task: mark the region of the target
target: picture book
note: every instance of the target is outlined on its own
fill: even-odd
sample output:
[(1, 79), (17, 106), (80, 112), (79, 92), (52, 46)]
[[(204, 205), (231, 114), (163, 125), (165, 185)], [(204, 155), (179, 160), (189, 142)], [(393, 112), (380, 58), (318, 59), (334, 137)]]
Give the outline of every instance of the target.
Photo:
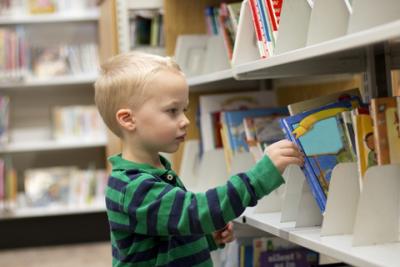
[(217, 136), (216, 131), (219, 131), (218, 120), (215, 119), (215, 113), (218, 113), (222, 111), (237, 110), (265, 107), (272, 107), (276, 106), (276, 99), (275, 92), (271, 91), (246, 91), (248, 92), (227, 93), (223, 94), (205, 95), (200, 96), (199, 101), (199, 125), (202, 147), (201, 151), (208, 151), (217, 148), (216, 143), (220, 141), (215, 140), (215, 136)]
[(298, 102), (288, 105), (288, 108), (290, 115), (293, 115), (310, 110), (315, 109), (321, 106), (336, 102), (344, 99), (353, 97), (355, 96), (360, 97), (360, 94), (359, 89), (355, 88), (356, 89), (352, 89), (335, 93), (318, 97)]
[(351, 111), (345, 111), (341, 113), (341, 115), (344, 129), (347, 140), (350, 145), (352, 149), (352, 152), (353, 156), (355, 162), (357, 158), (356, 150), (355, 135), (352, 117)]
[(399, 117), (397, 111), (397, 102), (395, 97), (386, 97), (384, 98), (376, 98), (371, 100), (371, 116), (373, 120), (373, 129), (375, 142), (377, 161), (379, 165), (400, 163), (400, 140)]
[(279, 121), (284, 116), (278, 115), (268, 115), (270, 116), (254, 117), (250, 117), (244, 118), (243, 123), (245, 134), (245, 138), (249, 148), (250, 153), (252, 154), (256, 162), (262, 159), (263, 155), (263, 152), (267, 146), (273, 143), (285, 138), (285, 136), (282, 131), (280, 125)]
[(362, 189), (362, 179), (364, 176), (367, 169), (368, 168), (377, 164), (376, 150), (371, 116), (368, 114), (355, 114), (358, 112), (353, 112), (353, 119), (355, 127), (356, 137), (356, 147), (358, 159), (358, 166), (360, 182), (360, 189)]
[(346, 100), (334, 103), (296, 115), (281, 119), (281, 125), (288, 139), (294, 142), (302, 151), (305, 155), (305, 162), (302, 169), (309, 184), (312, 193), (321, 211), (324, 213), (332, 170), (340, 162), (344, 162), (351, 161), (351, 150), (345, 137), (343, 126), (339, 120), (341, 112), (350, 110), (356, 102), (349, 100)]
[[(253, 117), (257, 117), (269, 115), (287, 115), (287, 108), (261, 108), (259, 109), (254, 109), (235, 111), (228, 111), (222, 113), (223, 119), (223, 123), (225, 123), (227, 127), (228, 133), (228, 137), (229, 141), (233, 154), (249, 151), (248, 145), (246, 141), (246, 136), (243, 121), (246, 118)], [(271, 138), (280, 138), (275, 136), (274, 136)], [(266, 135), (266, 131), (264, 131), (265, 136)], [(275, 135), (276, 133), (270, 132)], [(268, 138), (273, 135), (266, 137)]]

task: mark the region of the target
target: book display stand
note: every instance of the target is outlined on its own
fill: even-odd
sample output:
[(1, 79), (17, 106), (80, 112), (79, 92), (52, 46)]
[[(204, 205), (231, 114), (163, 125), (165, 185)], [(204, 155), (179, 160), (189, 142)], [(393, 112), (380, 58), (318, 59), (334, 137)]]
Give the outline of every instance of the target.
[(346, 3), (347, 0), (327, 0), (323, 1), (315, 1), (311, 14), (308, 32), (307, 41), (307, 45), (310, 45), (337, 38), (346, 34), (351, 10), (348, 8), (350, 8)]
[(363, 186), (356, 215), (354, 227), (354, 234), (353, 245), (357, 246), (362, 245), (370, 245), (394, 242), (399, 242), (399, 222), (400, 176), (400, 165), (372, 166), (366, 173), (363, 182)]
[(260, 55), (259, 54), (254, 26), (253, 24), (251, 11), (249, 5), (248, 0), (244, 0), (242, 4), (240, 16), (238, 24), (238, 30), (236, 40), (233, 51), (232, 59), (231, 63), (233, 67), (234, 66), (250, 62), (259, 59)]
[(283, 2), (281, 15), (279, 25), (279, 31), (274, 52), (275, 55), (301, 48), (306, 45), (309, 25), (311, 15), (312, 11), (312, 7), (307, 0), (285, 0)]
[(399, 19), (400, 7), (400, 2), (396, 0), (388, 0), (377, 2), (373, 0), (353, 0), (352, 8), (353, 10), (352, 15), (350, 16), (347, 34), (353, 33), (373, 27), (395, 21)]

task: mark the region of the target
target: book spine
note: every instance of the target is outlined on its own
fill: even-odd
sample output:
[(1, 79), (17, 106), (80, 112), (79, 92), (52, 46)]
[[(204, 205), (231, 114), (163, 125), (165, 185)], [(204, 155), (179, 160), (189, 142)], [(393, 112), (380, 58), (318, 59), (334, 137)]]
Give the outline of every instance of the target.
[(380, 99), (372, 99), (370, 109), (371, 107), (371, 115), (373, 122), (373, 128), (375, 144), (376, 148), (377, 160), (379, 165), (390, 164), (390, 155), (389, 150), (388, 137), (386, 117), (386, 104)]
[(260, 21), (259, 16), (257, 11), (256, 2), (258, 0), (249, 0), (249, 4), (252, 16), (253, 23), (256, 35), (258, 48), (259, 48), (259, 51), (261, 58), (267, 58), (268, 56), (267, 52), (266, 47), (264, 47), (263, 37), (261, 29)]
[[(311, 189), (311, 191), (322, 213), (323, 211), (324, 213), (326, 201), (326, 197), (323, 190), (321, 186), (317, 181), (316, 176), (311, 167), (311, 164), (307, 156), (305, 158), (305, 162), (303, 167), (301, 167), (306, 177), (306, 179)], [(291, 141), (297, 145), (302, 151), (304, 151), (301, 145), (296, 138), (295, 139), (291, 133), (291, 127), (286, 123), (288, 122), (284, 119), (280, 119), (281, 128), (282, 128), (287, 139)], [(315, 179), (312, 178), (315, 177)]]

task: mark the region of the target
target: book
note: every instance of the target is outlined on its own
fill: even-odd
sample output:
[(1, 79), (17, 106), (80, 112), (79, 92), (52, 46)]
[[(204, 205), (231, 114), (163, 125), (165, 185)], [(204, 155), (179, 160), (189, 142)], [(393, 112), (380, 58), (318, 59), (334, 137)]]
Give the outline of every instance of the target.
[(355, 139), (355, 135), (353, 123), (351, 111), (345, 111), (341, 113), (341, 115), (345, 132), (348, 143), (351, 145), (352, 151), (352, 156), (355, 162), (357, 158), (357, 156)]
[[(265, 37), (263, 33), (260, 14), (259, 15), (257, 0), (248, 0), (249, 7), (251, 12), (253, 24), (256, 36), (257, 44), (261, 58), (265, 58), (269, 57), (266, 41)], [(247, 2), (243, 2), (244, 4)]]
[(313, 195), (322, 213), (325, 209), (327, 196), (329, 189), (329, 183), (333, 168), (340, 162), (346, 162), (351, 161), (351, 147), (349, 147), (345, 137), (343, 126), (338, 119), (341, 112), (351, 110), (355, 103), (351, 100), (345, 100), (330, 104), (305, 112), (296, 115), (281, 119), (281, 126), (288, 139), (295, 143), (305, 155), (305, 162), (302, 168)]
[(269, 145), (275, 142), (285, 138), (285, 136), (281, 130), (279, 121), (283, 117), (275, 114), (270, 116), (254, 117), (248, 117), (244, 118), (243, 123), (245, 134), (246, 141), (248, 145), (250, 153), (252, 154), (256, 162), (262, 159), (264, 152), (265, 148)]
[(33, 14), (52, 13), (54, 13), (56, 10), (56, 4), (54, 0), (29, 0), (29, 4), (30, 12)]
[(350, 98), (353, 96), (361, 97), (360, 92), (358, 88), (354, 88), (349, 90), (338, 92), (331, 94), (318, 97), (298, 102), (288, 105), (288, 108), (290, 115), (294, 115), (303, 112), (320, 107), (321, 106), (336, 102), (342, 99), (345, 99)]
[[(228, 132), (228, 138), (233, 154), (233, 155), (238, 153), (245, 152), (249, 151), (248, 145), (246, 141), (246, 137), (243, 123), (243, 119), (252, 117), (254, 118), (269, 115), (287, 115), (287, 108), (261, 108), (259, 109), (254, 109), (234, 111), (227, 111), (222, 113), (221, 116), (223, 116), (223, 122), (226, 124)], [(276, 132), (273, 132), (271, 136), (265, 137), (273, 139), (279, 138), (280, 134), (276, 135)], [(272, 142), (277, 140), (271, 140)]]
[(392, 70), (391, 73), (392, 92), (392, 95), (395, 96), (400, 96), (400, 70)]
[(400, 163), (400, 139), (399, 118), (397, 110), (397, 102), (395, 97), (386, 97), (384, 98), (376, 98), (371, 100), (371, 115), (373, 122), (373, 129), (375, 142), (377, 161), (379, 165)]
[(233, 29), (235, 34), (235, 36), (238, 30), (238, 27), (240, 14), (242, 2), (238, 2), (236, 3), (231, 3), (227, 4), (227, 6), (229, 13), (230, 19), (232, 23)]
[(375, 148), (375, 143), (371, 116), (368, 114), (359, 114), (356, 109), (353, 113), (353, 123), (355, 127), (356, 139), (356, 147), (358, 159), (358, 166), (360, 185), (360, 189), (362, 189), (362, 179), (367, 169), (368, 168), (377, 164), (377, 160)]
[(296, 248), (274, 251), (266, 251), (261, 253), (260, 258), (260, 267), (281, 266), (290, 266), (305, 267), (318, 266), (319, 260), (319, 255), (317, 252), (301, 247), (296, 247)]
[(217, 148), (216, 143), (220, 141), (215, 141), (216, 131), (221, 128), (218, 124), (217, 120), (213, 119), (216, 116), (214, 114), (218, 112), (232, 110), (256, 108), (263, 107), (272, 107), (276, 106), (276, 97), (274, 91), (254, 91), (250, 92), (242, 92), (208, 95), (202, 95), (199, 99), (199, 125), (201, 140), (202, 151), (206, 152)]

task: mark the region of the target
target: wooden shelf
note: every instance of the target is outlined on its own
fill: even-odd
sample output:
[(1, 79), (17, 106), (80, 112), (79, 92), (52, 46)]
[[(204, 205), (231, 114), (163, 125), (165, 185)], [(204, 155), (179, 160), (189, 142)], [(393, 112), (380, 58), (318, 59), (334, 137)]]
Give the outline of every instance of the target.
[(393, 46), (398, 47), (398, 40), (400, 37), (400, 19), (393, 22), (348, 35), (328, 41), (287, 52), (265, 59), (261, 59), (256, 61), (235, 66), (233, 69), (234, 74), (240, 79), (259, 79), (288, 77), (317, 74), (354, 73), (364, 71), (366, 67), (365, 60), (366, 47), (387, 41), (390, 41)]
[(53, 140), (37, 141), (21, 142), (5, 144), (0, 146), (0, 153), (12, 153), (22, 152), (45, 151), (54, 150), (77, 149), (84, 148), (99, 147), (106, 146), (108, 140), (102, 139), (96, 140), (77, 140), (59, 141)]
[(92, 205), (78, 206), (65, 206), (57, 205), (48, 207), (34, 208), (26, 208), (16, 209), (8, 212), (0, 211), (0, 220), (19, 219), (25, 218), (40, 217), (54, 216), (65, 215), (84, 214), (88, 213), (105, 212), (106, 210), (105, 205), (101, 203), (97, 203)]
[(72, 22), (79, 21), (79, 22), (86, 21), (97, 21), (99, 18), (99, 14), (98, 10), (87, 10), (83, 11), (80, 11), (64, 13), (60, 13), (37, 15), (26, 15), (4, 16), (0, 16), (0, 25), (24, 24), (48, 23), (68, 22)]

